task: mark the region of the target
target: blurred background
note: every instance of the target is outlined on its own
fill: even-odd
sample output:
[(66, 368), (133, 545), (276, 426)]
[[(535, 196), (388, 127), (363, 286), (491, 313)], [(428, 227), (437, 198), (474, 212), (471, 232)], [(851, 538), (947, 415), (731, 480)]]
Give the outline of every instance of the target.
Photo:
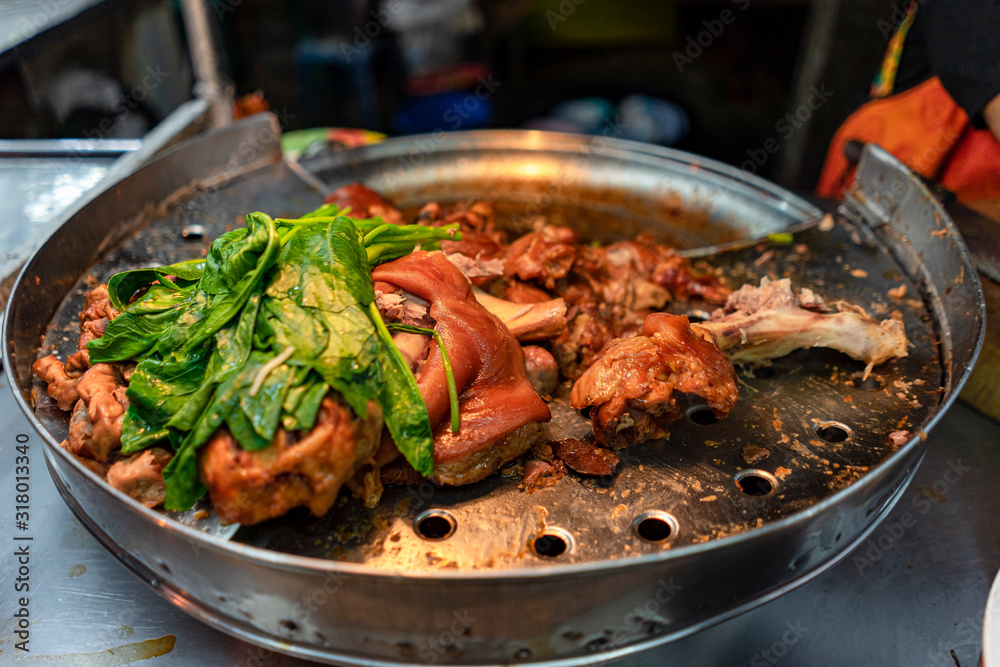
[[(903, 9), (889, 0), (209, 0), (200, 3), (222, 77), (216, 83), (198, 75), (190, 55), (199, 48), (179, 0), (5, 0), (0, 7), (0, 140), (68, 138), (105, 141), (139, 139), (195, 94), (234, 99), (236, 117), (268, 108), (277, 113), (285, 132), (317, 127), (359, 128), (389, 135), (495, 127), (537, 128), (615, 136), (674, 147), (727, 162), (797, 190), (814, 187), (829, 140), (843, 118), (866, 99), (869, 84)], [(380, 135), (338, 134), (344, 143), (372, 140)]]

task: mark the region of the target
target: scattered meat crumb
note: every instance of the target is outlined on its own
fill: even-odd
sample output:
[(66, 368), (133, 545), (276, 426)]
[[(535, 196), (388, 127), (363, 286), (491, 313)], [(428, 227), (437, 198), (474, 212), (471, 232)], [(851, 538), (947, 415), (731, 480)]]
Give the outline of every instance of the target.
[(771, 259), (774, 255), (773, 250), (765, 250), (754, 262), (754, 266), (759, 267)]
[(742, 448), (741, 454), (744, 460), (747, 464), (753, 464), (757, 461), (767, 457), (770, 455), (770, 451), (762, 447), (755, 445), (747, 445)]
[(895, 447), (899, 447), (905, 444), (910, 439), (910, 431), (906, 430), (898, 430), (889, 434), (888, 438), (891, 444)]
[(573, 438), (558, 440), (549, 443), (557, 460), (564, 462), (566, 466), (580, 474), (591, 476), (605, 476), (613, 474), (619, 462), (619, 457), (610, 450), (595, 445), (589, 442)]
[(566, 468), (562, 461), (554, 460), (550, 462), (539, 459), (533, 459), (525, 463), (523, 479), (517, 488), (530, 494), (539, 489), (553, 487), (566, 473)]
[(907, 286), (904, 284), (900, 284), (898, 287), (890, 289), (887, 293), (889, 297), (895, 300), (901, 300), (905, 297), (907, 290)]

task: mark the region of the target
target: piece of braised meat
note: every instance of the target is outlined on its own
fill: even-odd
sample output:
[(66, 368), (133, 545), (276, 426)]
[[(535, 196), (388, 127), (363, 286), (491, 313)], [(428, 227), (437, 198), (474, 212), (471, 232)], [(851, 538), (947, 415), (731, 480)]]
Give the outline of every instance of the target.
[(561, 440), (550, 442), (554, 457), (563, 462), (571, 469), (580, 474), (590, 476), (608, 476), (613, 474), (620, 460), (616, 454), (608, 449), (599, 447), (592, 443), (574, 438), (566, 438)]
[(112, 464), (108, 470), (106, 479), (110, 486), (126, 494), (146, 506), (152, 508), (162, 504), (165, 498), (166, 489), (162, 474), (163, 469), (174, 456), (166, 450), (158, 447), (153, 447), (131, 455)]
[(459, 253), (475, 260), (490, 260), (502, 257), (508, 241), (506, 232), (497, 226), (492, 201), (473, 201), (444, 208), (435, 202), (429, 203), (422, 208), (414, 223), (432, 226), (442, 226), (458, 222), (462, 237), (460, 241), (446, 240), (441, 242), (441, 250), (448, 255)]
[(81, 463), (103, 478), (115, 453), (120, 448), (124, 414), (128, 407), (126, 395), (127, 376), (135, 366), (119, 364), (98, 364), (92, 367), (86, 349), (87, 342), (103, 335), (108, 325), (119, 313), (110, 303), (107, 286), (102, 284), (87, 294), (84, 308), (80, 315), (80, 334), (77, 352), (70, 355), (64, 363), (52, 354), (33, 362), (32, 370), (47, 386), (47, 392), (62, 410), (71, 412), (68, 436), (60, 445), (75, 456)]
[(549, 409), (534, 390), (526, 374), (524, 356), (520, 346), (507, 327), (476, 300), (468, 279), (440, 252), (416, 251), (405, 257), (379, 266), (372, 273), (376, 282), (393, 285), (430, 303), (429, 314), (449, 356), (459, 394), (461, 425), (459, 433), (453, 433), (450, 424), (446, 376), (441, 356), (434, 342), (416, 381), (426, 404), (434, 435), (434, 479), (441, 484), (460, 485), (481, 480), (526, 451), (541, 433), (541, 423), (550, 419)]
[(32, 368), (38, 377), (48, 383), (47, 393), (56, 400), (59, 408), (67, 411), (72, 410), (68, 439), (62, 445), (77, 456), (103, 463), (108, 461), (110, 454), (119, 448), (125, 411), (127, 410), (126, 385), (121, 366), (117, 364), (97, 364), (82, 373), (77, 369), (69, 369), (75, 377), (67, 375), (67, 367), (52, 354), (35, 362)]
[(531, 345), (527, 345), (522, 348), (525, 359), (525, 365), (529, 381), (539, 395), (543, 397), (549, 396), (557, 389), (559, 381), (559, 368), (554, 358), (550, 352), (542, 347)]
[(546, 226), (539, 231), (527, 233), (510, 244), (505, 253), (505, 275), (525, 281), (535, 280), (549, 290), (555, 289), (556, 281), (565, 277), (571, 269), (576, 258), (576, 234), (568, 228), (555, 226)]
[(297, 506), (307, 506), (314, 515), (321, 516), (332, 507), (342, 486), (375, 451), (379, 443), (383, 426), (381, 410), (375, 402), (368, 402), (366, 418), (359, 418), (340, 398), (323, 398), (314, 428), (308, 432), (290, 432), (280, 429), (269, 447), (255, 451), (245, 451), (225, 429), (218, 431), (199, 453), (199, 468), (213, 505), (219, 516), (230, 523), (253, 524), (282, 515)]
[(108, 324), (118, 316), (119, 312), (110, 303), (110, 299), (106, 283), (95, 288), (87, 295), (84, 309), (80, 315), (80, 325), (81, 333), (78, 343), (78, 349), (85, 352), (87, 344), (91, 340), (103, 336)]
[(107, 461), (110, 454), (121, 447), (121, 439), (124, 416), (128, 406), (126, 394), (127, 387), (119, 364), (100, 363), (94, 365), (80, 377), (77, 388), (81, 401), (86, 405), (88, 418), (91, 425), (89, 444), (80, 454), (101, 462)]
[(525, 462), (521, 481), (518, 486), (519, 489), (530, 494), (536, 490), (555, 486), (566, 474), (566, 467), (564, 463), (557, 459), (544, 460), (539, 458), (534, 458)]
[(789, 279), (772, 281), (765, 277), (758, 288), (747, 284), (731, 295), (723, 308), (716, 310), (709, 320), (692, 325), (697, 331), (709, 333), (720, 348), (736, 363), (752, 363), (780, 357), (800, 348), (825, 347), (838, 350), (857, 360), (869, 364), (866, 373), (875, 365), (908, 355), (907, 340), (902, 322), (896, 319), (876, 320), (859, 307), (841, 302), (828, 306), (823, 299), (810, 290), (804, 289), (794, 295)]
[(82, 372), (75, 372), (71, 375), (67, 373), (66, 365), (54, 355), (49, 355), (35, 361), (31, 367), (37, 377), (47, 384), (47, 394), (56, 401), (59, 408), (64, 411), (70, 411), (79, 399), (79, 393), (76, 388)]
[(405, 223), (399, 210), (387, 199), (377, 192), (359, 183), (354, 183), (343, 186), (332, 192), (324, 199), (324, 203), (333, 203), (342, 209), (351, 208), (349, 215), (354, 218), (362, 219), (376, 217), (380, 217), (387, 223), (401, 225)]
[(80, 314), (80, 335), (77, 346), (78, 351), (70, 355), (64, 363), (52, 354), (33, 362), (32, 369), (36, 376), (47, 384), (47, 393), (54, 399), (61, 410), (68, 411), (73, 409), (76, 402), (80, 397), (77, 387), (81, 377), (91, 367), (86, 347), (88, 342), (103, 335), (110, 321), (116, 318), (119, 313), (111, 304), (106, 284), (101, 284), (87, 294), (84, 308)]
[(668, 435), (667, 425), (681, 417), (684, 411), (678, 400), (681, 393), (700, 396), (720, 419), (728, 415), (738, 400), (736, 374), (731, 362), (706, 333), (701, 335), (693, 331), (686, 317), (661, 313), (646, 316), (641, 336), (615, 340), (585, 373), (574, 383), (569, 404), (576, 409), (590, 408), (596, 443), (616, 449), (635, 443)]
[[(622, 241), (599, 247), (577, 243), (572, 232), (565, 228), (547, 226), (532, 234), (524, 253), (508, 260), (508, 269), (517, 266), (515, 277), (552, 289), (569, 304), (567, 330), (554, 341), (552, 350), (564, 375), (572, 380), (578, 378), (614, 339), (637, 335), (647, 314), (662, 309), (673, 300), (698, 297), (712, 303), (723, 303), (730, 292), (712, 272), (695, 270), (687, 259), (680, 256), (672, 248), (656, 243), (649, 235), (640, 235), (635, 241)], [(572, 256), (569, 269), (564, 271), (570, 252)]]

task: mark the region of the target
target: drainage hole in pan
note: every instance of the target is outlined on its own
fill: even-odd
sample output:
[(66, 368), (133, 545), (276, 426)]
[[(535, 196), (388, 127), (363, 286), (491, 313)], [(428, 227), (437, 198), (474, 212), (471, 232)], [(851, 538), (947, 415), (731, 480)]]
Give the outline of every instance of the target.
[(202, 225), (196, 224), (192, 224), (184, 227), (181, 233), (182, 237), (186, 240), (193, 241), (202, 239), (205, 234), (205, 229)]
[(417, 534), (426, 539), (431, 540), (442, 540), (452, 535), (456, 529), (457, 523), (454, 517), (447, 512), (439, 510), (428, 510), (419, 514), (414, 521), (414, 527)]
[(757, 497), (761, 496), (765, 496), (771, 493), (777, 485), (777, 481), (775, 477), (766, 471), (754, 469), (742, 471), (735, 476), (735, 481), (737, 485), (744, 494)]
[(858, 375), (852, 378), (851, 383), (855, 388), (864, 391), (877, 391), (883, 388), (884, 382), (880, 379), (874, 376), (870, 376), (866, 378), (862, 375)]
[(545, 558), (556, 558), (570, 551), (572, 547), (572, 538), (569, 533), (561, 529), (549, 527), (545, 532), (534, 538), (531, 544), (533, 551), (539, 556)]
[(686, 412), (686, 417), (692, 422), (699, 425), (706, 426), (714, 424), (719, 421), (711, 408), (707, 405), (698, 405), (690, 407)]
[(852, 435), (852, 431), (850, 427), (840, 422), (830, 421), (816, 423), (816, 432), (818, 437), (828, 443), (839, 443), (844, 442), (850, 439)]
[(632, 527), (636, 534), (645, 541), (652, 543), (663, 543), (670, 539), (677, 531), (677, 523), (675, 518), (667, 512), (656, 510), (650, 510), (638, 515), (633, 522)]

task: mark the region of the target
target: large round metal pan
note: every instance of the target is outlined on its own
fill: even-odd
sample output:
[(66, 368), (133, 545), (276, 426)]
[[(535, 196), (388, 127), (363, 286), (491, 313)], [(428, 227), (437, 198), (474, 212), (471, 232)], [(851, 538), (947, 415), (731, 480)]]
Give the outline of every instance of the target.
[[(870, 148), (836, 226), (810, 227), (820, 211), (791, 194), (726, 166), (677, 152), (626, 142), (530, 132), (477, 132), (403, 139), (313, 162), (307, 175), (281, 161), (275, 119), (262, 116), (183, 145), (100, 195), (72, 215), (31, 258), (17, 281), (4, 321), (4, 364), (21, 405), (42, 438), (53, 479), (73, 512), (113, 553), (166, 598), (212, 626), (265, 648), (323, 661), (364, 665), (428, 662), (447, 664), (533, 663), (584, 664), (634, 652), (692, 632), (781, 594), (829, 567), (862, 541), (898, 499), (925, 452), (924, 434), (951, 404), (977, 355), (984, 327), (983, 297), (973, 266), (951, 222), (922, 186), (886, 153)], [(810, 349), (777, 361), (768, 373), (741, 371), (742, 401), (729, 418), (715, 425), (679, 420), (670, 439), (629, 447), (617, 477), (586, 482), (572, 477), (530, 494), (517, 489), (517, 480), (498, 476), (472, 487), (388, 489), (380, 507), (367, 511), (347, 496), (322, 520), (298, 513), (226, 536), (180, 523), (115, 492), (59, 447), (67, 422), (29, 371), (41, 350), (71, 351), (76, 317), (88, 286), (124, 268), (175, 261), (203, 252), (209, 239), (253, 209), (280, 215), (300, 213), (320, 203), (322, 186), (362, 179), (410, 208), (432, 199), (493, 198), (510, 225), (542, 215), (602, 238), (617, 238), (645, 228), (684, 247), (739, 245), (738, 239), (800, 228), (794, 244), (735, 249), (712, 258), (734, 285), (766, 275), (791, 275), (799, 285), (903, 317), (911, 343), (910, 355), (863, 378), (862, 366), (836, 353)], [(581, 429), (580, 417), (555, 400), (552, 435)], [(418, 528), (429, 511), (455, 527), (447, 538), (432, 540)], [(888, 432), (905, 428), (914, 436), (902, 447), (889, 444)], [(763, 447), (769, 454), (752, 466), (746, 463), (746, 446)], [(892, 301), (886, 292), (905, 284), (908, 298)]]

